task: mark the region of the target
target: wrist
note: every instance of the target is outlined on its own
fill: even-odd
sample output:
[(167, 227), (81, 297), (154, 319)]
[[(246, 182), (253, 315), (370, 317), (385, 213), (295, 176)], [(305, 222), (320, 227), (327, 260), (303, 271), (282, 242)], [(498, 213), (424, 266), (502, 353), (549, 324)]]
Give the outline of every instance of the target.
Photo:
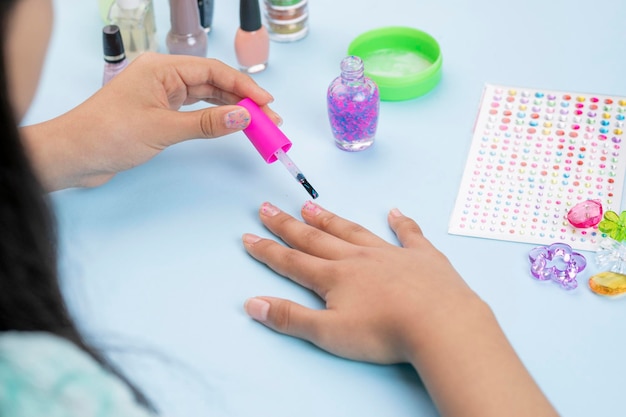
[(33, 169), (44, 189), (49, 192), (74, 187), (91, 187), (99, 185), (107, 181), (113, 175), (106, 173), (97, 174), (92, 172), (93, 159), (85, 148), (86, 142), (77, 138), (70, 138), (72, 132), (81, 130), (68, 127), (61, 117), (41, 123), (21, 128), (20, 133), (23, 145)]
[(465, 294), (447, 302), (445, 306), (440, 304), (427, 315), (416, 321), (414, 330), (407, 331), (407, 340), (406, 344), (408, 348), (406, 356), (411, 364), (417, 369), (430, 360), (429, 354), (444, 351), (454, 352), (459, 349), (463, 349), (463, 345), (468, 341), (487, 330), (500, 329), (491, 307), (470, 290), (469, 294)]
[(497, 416), (556, 415), (552, 407), (540, 390), (508, 341), (489, 306), (477, 297), (471, 297), (457, 303), (445, 310), (439, 310), (428, 324), (422, 327), (419, 335), (413, 339), (408, 355), (410, 362), (416, 369), (442, 415), (457, 416)]

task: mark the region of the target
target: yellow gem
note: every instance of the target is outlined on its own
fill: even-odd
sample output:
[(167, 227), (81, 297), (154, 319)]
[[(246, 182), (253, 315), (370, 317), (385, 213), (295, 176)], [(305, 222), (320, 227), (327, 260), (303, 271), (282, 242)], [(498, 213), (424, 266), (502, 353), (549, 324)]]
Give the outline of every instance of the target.
[(602, 295), (615, 296), (626, 292), (626, 275), (620, 274), (615, 272), (608, 271), (602, 272), (592, 276), (589, 280), (589, 286), (593, 292)]

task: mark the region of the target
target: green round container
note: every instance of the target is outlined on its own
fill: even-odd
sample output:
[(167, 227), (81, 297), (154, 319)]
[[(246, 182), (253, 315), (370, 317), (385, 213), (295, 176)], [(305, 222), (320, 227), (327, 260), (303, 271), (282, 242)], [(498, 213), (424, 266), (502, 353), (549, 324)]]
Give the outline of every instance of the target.
[(397, 27), (385, 27), (369, 31), (360, 35), (351, 42), (348, 48), (348, 54), (358, 56), (364, 61), (365, 75), (375, 81), (379, 87), (380, 99), (387, 101), (398, 101), (411, 99), (424, 95), (433, 89), (439, 82), (441, 78), (442, 56), (438, 42), (431, 35), (412, 27)]

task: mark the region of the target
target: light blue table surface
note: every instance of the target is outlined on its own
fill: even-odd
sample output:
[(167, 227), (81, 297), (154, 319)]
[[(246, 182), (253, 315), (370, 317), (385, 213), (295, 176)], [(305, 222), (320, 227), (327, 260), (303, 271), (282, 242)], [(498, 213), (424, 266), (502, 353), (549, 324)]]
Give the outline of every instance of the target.
[[(568, 293), (555, 284), (535, 281), (529, 274), (527, 254), (534, 245), (449, 235), (447, 229), (468, 151), (483, 86), (487, 83), (626, 96), (626, 3), (622, 0), (529, 0), (513, 2), (445, 0), (435, 1), (395, 0), (311, 0), (309, 37), (293, 44), (272, 43), (269, 69), (253, 78), (275, 96), (274, 109), (284, 117), (283, 130), (294, 142), (290, 155), (320, 193), (318, 203), (394, 241), (386, 222), (387, 210), (396, 206), (419, 222), (428, 238), (447, 255), (472, 287), (492, 306), (508, 337), (534, 377), (562, 415), (572, 417), (625, 415), (626, 359), (626, 299), (608, 299), (592, 294), (585, 280), (598, 269), (592, 263), (582, 275), (580, 288)], [(239, 240), (244, 231), (269, 236), (256, 217), (259, 204), (268, 200), (295, 215), (308, 196), (280, 164), (266, 165), (241, 133), (217, 140), (195, 140), (170, 148), (152, 160), (98, 188), (67, 190), (51, 194), (59, 223), (61, 272), (66, 296), (80, 324), (154, 400), (164, 414), (175, 417), (208, 416), (431, 416), (438, 415), (417, 374), (409, 366), (377, 366), (336, 358), (302, 341), (279, 335), (250, 320), (243, 311), (243, 300), (256, 294), (286, 297), (313, 307), (322, 306), (313, 295), (250, 259)], [(365, 30), (388, 25), (408, 25), (427, 31), (439, 41), (444, 56), (442, 81), (430, 94), (409, 102), (383, 102), (375, 146), (362, 153), (344, 153), (334, 146), (326, 114), (325, 89), (337, 73), (350, 41)], [(25, 123), (49, 119), (77, 105), (99, 88), (102, 76), (101, 22), (95, 0), (57, 0), (54, 34), (39, 92)], [(214, 27), (209, 38), (209, 55), (236, 66), (233, 42), (238, 23), (238, 1), (216, 0)], [(161, 52), (169, 25), (169, 6), (165, 0), (156, 0), (155, 7)]]

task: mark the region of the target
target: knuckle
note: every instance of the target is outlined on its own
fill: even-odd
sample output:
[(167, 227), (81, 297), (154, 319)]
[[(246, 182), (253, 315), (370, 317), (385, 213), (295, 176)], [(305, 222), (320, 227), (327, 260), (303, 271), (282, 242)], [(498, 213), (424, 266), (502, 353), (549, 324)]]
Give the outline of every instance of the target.
[(355, 223), (352, 223), (347, 227), (348, 233), (353, 234), (359, 234), (366, 233), (367, 231), (367, 229), (360, 225)]
[(205, 111), (201, 114), (200, 121), (200, 130), (205, 137), (210, 138), (214, 136), (216, 131), (216, 124), (214, 120), (211, 116), (211, 111)]
[(359, 224), (348, 221), (341, 217), (331, 213), (320, 219), (319, 228), (325, 231), (337, 230), (341, 230), (348, 234), (352, 235), (356, 235), (369, 232), (365, 227), (364, 227)]
[(289, 268), (299, 263), (299, 254), (297, 251), (291, 250), (287, 250), (287, 251), (281, 254), (281, 263), (287, 268)]
[(309, 245), (313, 243), (322, 239), (324, 235), (323, 234), (320, 230), (316, 229), (310, 229), (303, 232), (303, 238)]
[(276, 329), (282, 332), (288, 332), (290, 324), (291, 310), (291, 305), (288, 303), (282, 302), (275, 305), (273, 310), (272, 319), (273, 324)]
[(409, 218), (404, 218), (400, 224), (399, 227), (410, 233), (415, 233), (423, 236), (423, 232), (420, 226), (413, 220)]
[(332, 225), (336, 223), (337, 219), (337, 216), (333, 214), (329, 214), (329, 215), (323, 217), (321, 220), (319, 225), (322, 230), (328, 230)]
[[(335, 261), (324, 263), (324, 265), (319, 269), (319, 282), (326, 281), (333, 281), (338, 278), (351, 278), (357, 275), (354, 264), (349, 262)], [(360, 259), (365, 259), (363, 258), (357, 258)]]

